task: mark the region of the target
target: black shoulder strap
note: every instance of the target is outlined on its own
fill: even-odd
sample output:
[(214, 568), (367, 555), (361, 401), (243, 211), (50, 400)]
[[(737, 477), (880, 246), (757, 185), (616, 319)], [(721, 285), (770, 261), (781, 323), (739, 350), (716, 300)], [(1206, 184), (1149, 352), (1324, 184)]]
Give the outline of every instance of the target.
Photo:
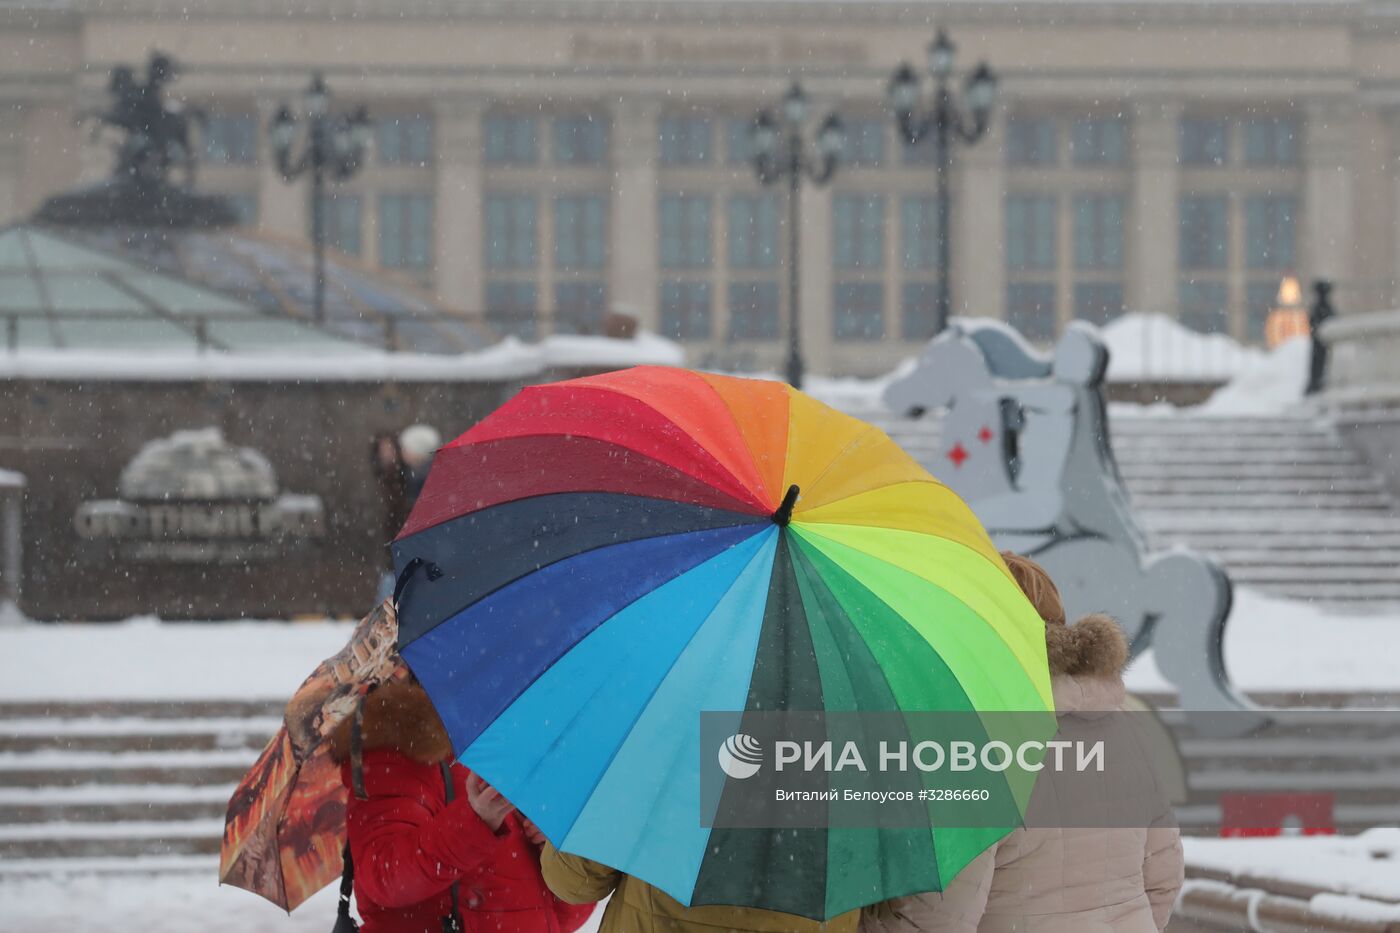
[[(452, 909), (449, 917), (443, 919), (443, 926), (445, 933), (462, 933), (465, 929), (460, 911), (459, 898), (459, 883), (454, 881), (450, 888), (450, 892)], [(440, 762), (440, 770), (444, 785), (445, 801), (449, 804), (453, 802), (455, 796), (451, 772), (449, 763)]]
[(354, 871), (350, 847), (347, 839), (342, 852), (344, 866), (340, 886), (336, 922), (332, 933), (357, 933), (359, 927), (350, 914), (350, 906), (353, 888)]

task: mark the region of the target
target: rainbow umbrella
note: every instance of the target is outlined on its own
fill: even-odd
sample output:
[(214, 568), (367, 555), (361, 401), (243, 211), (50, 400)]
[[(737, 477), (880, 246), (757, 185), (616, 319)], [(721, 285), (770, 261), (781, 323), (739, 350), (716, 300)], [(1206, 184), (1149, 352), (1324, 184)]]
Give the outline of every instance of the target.
[(434, 703), (462, 761), (500, 789), (560, 847), (649, 881), (683, 903), (754, 906), (819, 918), (913, 891), (937, 890), (1009, 828), (793, 829), (779, 847), (767, 831), (703, 828), (700, 818), (701, 710), (1046, 711), (1052, 707), (1042, 625), (970, 509), (879, 430), (778, 383), (646, 367), (529, 388), (437, 453), (428, 481), (393, 550), (405, 587), (400, 606), (400, 652)]

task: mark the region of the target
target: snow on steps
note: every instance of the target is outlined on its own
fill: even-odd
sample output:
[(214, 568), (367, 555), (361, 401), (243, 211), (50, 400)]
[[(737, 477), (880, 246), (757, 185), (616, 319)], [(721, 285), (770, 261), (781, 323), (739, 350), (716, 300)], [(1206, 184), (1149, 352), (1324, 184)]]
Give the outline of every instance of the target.
[[(1163, 413), (1114, 405), (1109, 416), (1115, 456), (1131, 496), (1137, 519), (1157, 548), (1181, 543), (1218, 557), (1235, 581), (1276, 596), (1360, 607), (1400, 604), (1400, 505), (1379, 476), (1325, 422), (1305, 415), (1230, 417)], [(896, 417), (875, 402), (842, 398), (844, 409), (881, 427), (937, 476), (952, 468), (941, 445), (937, 418), (910, 419)]]
[(266, 702), (194, 701), (161, 703), (0, 703), (0, 874), (48, 874), (79, 870), (115, 870), (123, 863), (161, 867), (206, 866), (218, 851), (224, 813), (234, 787), (280, 723), (278, 704)]
[[(233, 787), (278, 725), (274, 703), (172, 702), (158, 704), (133, 702), (93, 704), (0, 703), (0, 876), (151, 871), (213, 871), (220, 841), (224, 811)], [(1189, 797), (1178, 813), (1185, 831), (1199, 833), (1219, 819), (1216, 797), (1221, 791), (1261, 789), (1267, 780), (1293, 790), (1302, 781), (1322, 782), (1337, 795), (1336, 817), (1343, 832), (1400, 823), (1400, 791), (1392, 777), (1400, 768), (1400, 715), (1381, 718), (1371, 711), (1344, 708), (1358, 705), (1400, 707), (1400, 695), (1296, 694), (1268, 693), (1254, 698), (1264, 706), (1334, 707), (1324, 732), (1281, 721), (1263, 738), (1244, 743), (1196, 736), (1170, 713), (1191, 772)], [(1164, 704), (1172, 698), (1156, 695), (1147, 699)]]

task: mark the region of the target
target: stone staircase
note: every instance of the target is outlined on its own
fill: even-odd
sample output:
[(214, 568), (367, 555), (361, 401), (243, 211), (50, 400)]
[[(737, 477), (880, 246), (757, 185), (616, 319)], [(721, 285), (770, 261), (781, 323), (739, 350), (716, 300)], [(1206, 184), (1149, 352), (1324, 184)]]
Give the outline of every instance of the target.
[[(214, 876), (228, 796), (280, 722), (275, 703), (202, 702), (77, 704), (0, 704), (0, 886), (11, 877), (191, 872)], [(1295, 714), (1247, 740), (1197, 736), (1180, 713), (1165, 713), (1187, 765), (1189, 795), (1177, 812), (1185, 833), (1215, 833), (1219, 818), (1218, 797), (1223, 792), (1314, 791), (1335, 793), (1337, 829), (1343, 833), (1400, 822), (1400, 713), (1362, 706), (1400, 708), (1400, 695), (1276, 695), (1256, 695), (1257, 702), (1277, 708), (1301, 704), (1337, 709)]]
[(0, 884), (6, 875), (181, 870), (215, 871), (226, 806), (235, 785), (280, 724), (280, 708), (276, 703), (220, 702), (66, 704), (0, 704)]
[[(1137, 517), (1155, 548), (1183, 544), (1217, 557), (1237, 583), (1275, 596), (1343, 605), (1359, 609), (1400, 605), (1400, 505), (1373, 469), (1325, 421), (1307, 414), (1229, 418), (1114, 407), (1109, 417), (1113, 448)], [(841, 408), (880, 426), (936, 475), (949, 469), (936, 418), (902, 419), (871, 403), (843, 400)]]

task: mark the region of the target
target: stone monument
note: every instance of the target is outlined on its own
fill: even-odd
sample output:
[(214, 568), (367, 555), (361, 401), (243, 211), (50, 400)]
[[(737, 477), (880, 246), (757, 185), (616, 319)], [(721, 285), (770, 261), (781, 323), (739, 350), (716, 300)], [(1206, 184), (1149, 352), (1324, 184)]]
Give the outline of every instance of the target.
[(114, 66), (109, 82), (110, 106), (84, 115), (96, 123), (95, 136), (104, 129), (116, 130), (114, 173), (99, 184), (50, 197), (34, 216), (39, 222), (68, 226), (102, 226), (198, 228), (228, 226), (237, 222), (237, 215), (226, 198), (192, 191), (196, 165), (191, 126), (203, 122), (203, 113), (177, 106), (166, 100), (166, 86), (177, 76), (178, 66), (171, 57), (155, 51), (149, 60), (144, 81), (138, 79), (130, 66)]

